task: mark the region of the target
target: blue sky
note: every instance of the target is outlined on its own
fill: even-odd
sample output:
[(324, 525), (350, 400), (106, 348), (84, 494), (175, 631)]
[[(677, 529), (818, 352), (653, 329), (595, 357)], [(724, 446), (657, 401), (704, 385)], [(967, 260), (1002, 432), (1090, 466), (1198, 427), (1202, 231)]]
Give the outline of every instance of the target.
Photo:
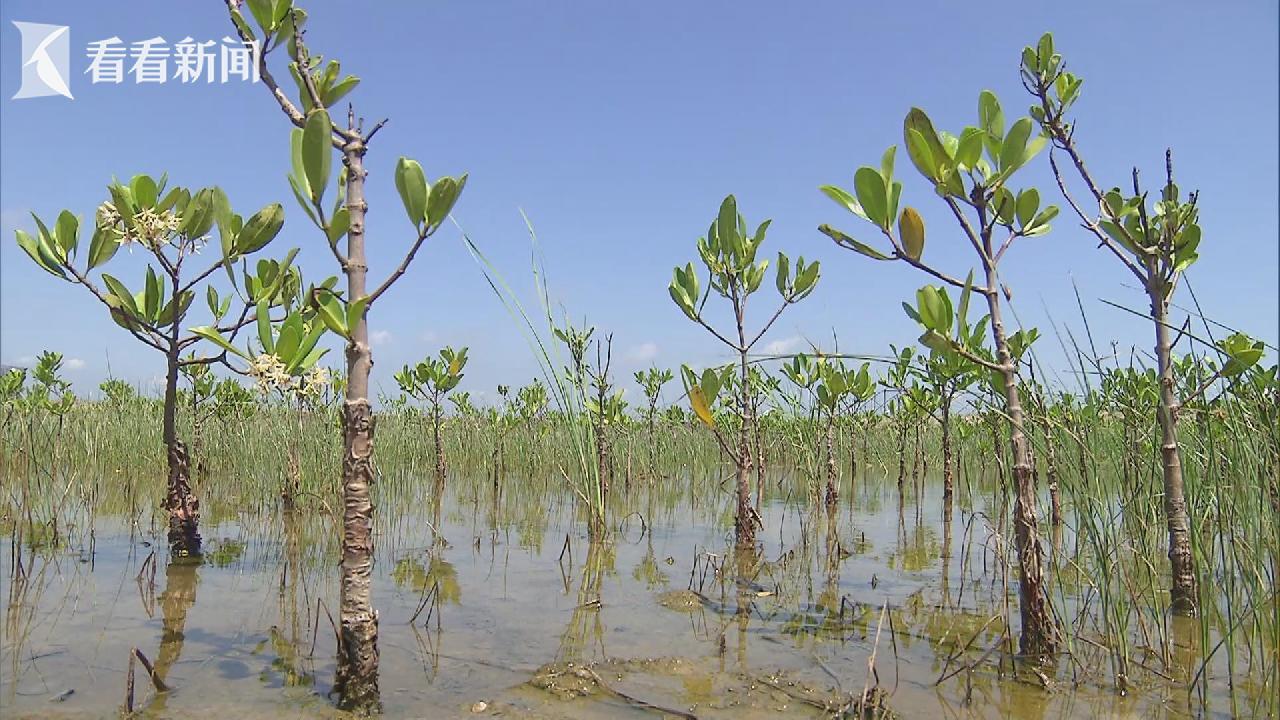
[[(818, 291), (783, 316), (765, 341), (788, 351), (838, 336), (841, 350), (874, 353), (912, 342), (918, 332), (899, 307), (927, 278), (905, 266), (877, 264), (835, 247), (814, 229), (825, 221), (870, 240), (867, 229), (816, 191), (824, 183), (850, 185), (853, 171), (901, 140), (901, 118), (913, 104), (925, 108), (939, 127), (955, 130), (975, 122), (978, 91), (993, 89), (1012, 118), (1029, 104), (1016, 76), (1019, 50), (1047, 29), (1085, 84), (1077, 136), (1095, 174), (1107, 185), (1123, 183), (1136, 163), (1154, 186), (1162, 172), (1164, 148), (1173, 146), (1180, 185), (1201, 190), (1202, 258), (1188, 276), (1208, 316), (1277, 344), (1277, 5), (1273, 2), (1080, 2), (1063, 11), (1038, 3), (666, 2), (626, 3), (432, 0), (362, 4), (356, 15), (365, 27), (348, 39), (348, 3), (311, 2), (310, 46), (364, 79), (352, 98), (369, 121), (390, 117), (369, 153), (370, 250), (374, 276), (391, 270), (411, 233), (391, 181), (397, 156), (416, 157), (432, 177), (469, 171), (471, 179), (454, 215), (515, 285), (528, 289), (530, 243), (518, 211), (525, 210), (537, 230), (554, 293), (570, 313), (614, 334), (616, 365), (625, 378), (642, 367), (717, 362), (724, 357), (714, 340), (687, 321), (666, 295), (672, 266), (696, 259), (694, 245), (726, 193), (735, 193), (749, 222), (774, 219), (765, 249), (823, 261)], [(245, 216), (271, 201), (284, 202), (289, 219), (274, 249), (301, 246), (300, 263), (312, 278), (336, 272), (327, 251), (288, 193), (288, 123), (260, 85), (90, 84), (85, 44), (108, 37), (216, 40), (232, 33), (221, 2), (43, 2), (7, 0), (0, 11), (0, 360), (21, 363), (48, 347), (74, 359), (69, 376), (87, 393), (108, 373), (145, 385), (162, 371), (161, 358), (114, 326), (87, 292), (39, 272), (12, 241), (15, 228), (31, 228), (30, 210), (51, 218), (63, 207), (89, 217), (112, 175), (164, 172), (185, 186), (221, 185)], [(462, 388), (491, 398), (496, 383), (522, 384), (538, 372), (527, 345), (451, 227), (444, 228), (374, 312), (375, 384), (391, 393), (393, 370), (446, 344), (471, 346), (471, 364)], [(1066, 370), (1050, 321), (1081, 329), (1071, 283), (1079, 286), (1096, 340), (1149, 348), (1150, 325), (1099, 302), (1102, 298), (1140, 309), (1144, 304), (1132, 278), (1063, 214), (1047, 237), (1024, 241), (1007, 256), (1005, 274), (1020, 322), (1042, 327), (1042, 362)], [(12, 20), (70, 25), (74, 101), (58, 97), (11, 100), (20, 83), (20, 42)], [(961, 276), (969, 266), (966, 245), (903, 158), (899, 174), (909, 176), (903, 200), (921, 209), (930, 229), (926, 257)], [(1043, 155), (1020, 182), (1056, 196)], [(120, 254), (112, 265), (127, 282), (141, 278), (141, 258)], [(756, 309), (765, 314), (775, 298), (769, 283)]]

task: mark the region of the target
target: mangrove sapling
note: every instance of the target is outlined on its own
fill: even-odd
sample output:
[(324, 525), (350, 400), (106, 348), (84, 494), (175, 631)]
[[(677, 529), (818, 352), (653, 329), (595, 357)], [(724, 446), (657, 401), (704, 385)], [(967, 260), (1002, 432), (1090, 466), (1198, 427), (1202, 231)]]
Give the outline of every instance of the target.
[[(940, 425), (944, 481), (943, 498), (945, 504), (950, 504), (954, 490), (954, 470), (952, 440), (953, 405), (957, 394), (965, 391), (979, 379), (979, 367), (944, 345), (921, 359), (923, 376), (933, 397), (930, 407), (935, 408), (934, 417)], [(961, 312), (957, 317), (959, 333), (966, 336), (964, 344), (970, 346), (981, 346), (984, 341), (986, 316), (971, 326)]]
[(838, 418), (847, 402), (863, 402), (873, 396), (875, 387), (869, 375), (869, 362), (856, 369), (846, 368), (839, 358), (820, 356), (814, 362), (802, 352), (783, 366), (783, 374), (797, 386), (812, 392), (815, 400), (815, 416), (821, 428), (824, 452), (825, 482), (824, 503), (830, 511), (838, 502), (838, 475), (835, 443)]
[[(747, 377), (747, 390), (750, 402), (749, 420), (751, 443), (751, 451), (755, 472), (756, 486), (755, 509), (759, 512), (764, 490), (764, 482), (766, 470), (763, 435), (761, 427), (761, 411), (765, 398), (774, 396), (779, 390), (779, 379), (770, 375), (756, 362), (748, 366)], [(732, 374), (726, 377), (726, 384), (722, 389), (723, 396), (732, 405), (732, 399), (740, 397), (740, 381), (737, 375)], [(730, 416), (738, 414), (730, 408)]]
[[(1169, 307), (1184, 271), (1197, 261), (1201, 232), (1198, 222), (1198, 193), (1192, 192), (1183, 200), (1173, 178), (1171, 152), (1166, 151), (1165, 182), (1158, 201), (1150, 208), (1135, 168), (1132, 174), (1132, 195), (1126, 195), (1117, 187), (1104, 191), (1087, 168), (1074, 138), (1076, 124), (1064, 116), (1078, 98), (1083, 80), (1067, 70), (1061, 56), (1054, 51), (1052, 34), (1045, 33), (1034, 48), (1023, 48), (1020, 70), (1025, 89), (1036, 99), (1029, 111), (1054, 146), (1048, 157), (1060, 190), (1084, 226), (1141, 284), (1149, 302), (1149, 317), (1154, 327), (1159, 399), (1156, 416), (1160, 427), (1165, 516), (1171, 567), (1171, 607), (1176, 614), (1195, 615), (1198, 607), (1196, 572), (1177, 429), (1180, 406), (1193, 398), (1174, 395), (1172, 360), (1175, 341), (1170, 334)], [(1260, 359), (1262, 347), (1244, 339), (1222, 349), (1229, 359), (1222, 369), (1221, 376), (1230, 377), (1242, 372)], [(1065, 178), (1053, 155), (1060, 151), (1068, 157), (1091, 197), (1088, 212), (1070, 195)], [(1207, 385), (1192, 394), (1202, 394)]]
[(1023, 393), (1028, 401), (1027, 413), (1032, 425), (1040, 432), (1040, 446), (1044, 451), (1044, 464), (1050, 498), (1050, 522), (1055, 529), (1062, 524), (1063, 517), (1058, 473), (1054, 421), (1051, 417), (1052, 410), (1045, 387), (1035, 380), (1034, 366), (1029, 363), (1030, 377), (1023, 385)]
[[(745, 220), (738, 211), (735, 196), (729, 195), (722, 203), (716, 220), (711, 223), (706, 236), (697, 242), (700, 258), (707, 271), (708, 281), (705, 293), (700, 291), (698, 276), (692, 263), (674, 269), (674, 277), (669, 287), (670, 297), (686, 316), (735, 352), (739, 366), (738, 425), (736, 448), (727, 446), (717, 432), (717, 439), (734, 463), (736, 470), (737, 508), (735, 518), (735, 534), (739, 546), (755, 547), (755, 531), (761, 524), (758, 512), (751, 506), (749, 478), (753, 462), (751, 452), (752, 403), (748, 373), (748, 355), (786, 309), (809, 295), (816, 286), (819, 275), (819, 263), (806, 264), (802, 256), (797, 260), (793, 274), (788, 256), (778, 253), (776, 285), (782, 303), (755, 335), (748, 338), (746, 320), (748, 300), (761, 287), (769, 260), (756, 261), (757, 253), (764, 240), (770, 221), (762, 222), (753, 234), (748, 234)], [(710, 325), (702, 314), (712, 289), (731, 304), (736, 334), (732, 339)], [(707, 407), (693, 409), (714, 430), (714, 421)]]
[[(7, 408), (27, 421), (19, 426), (22, 431), (22, 440), (19, 446), (24, 460), (20, 498), (15, 498), (15, 510), (25, 515), (25, 522), (15, 523), (15, 545), (20, 559), (23, 541), (34, 550), (39, 545), (58, 547), (63, 540), (59, 533), (58, 522), (61, 508), (71, 488), (71, 480), (60, 482), (64, 472), (70, 474), (63, 461), (63, 440), (66, 430), (66, 419), (77, 400), (70, 383), (61, 373), (64, 358), (61, 353), (46, 350), (40, 353), (30, 371), (31, 384), (26, 386), (27, 369), (15, 368), (6, 373), (3, 388)], [(48, 500), (47, 517), (36, 522), (37, 510), (41, 499)], [(31, 485), (33, 474), (43, 480), (44, 489), (33, 493)], [(19, 570), (20, 563), (15, 563), (14, 569)]]
[(899, 351), (895, 346), (890, 345), (891, 352), (895, 359), (879, 382), (886, 390), (886, 396), (890, 390), (896, 395), (885, 403), (895, 432), (898, 463), (897, 485), (901, 496), (906, 475), (906, 446), (907, 432), (911, 423), (911, 413), (905, 397), (908, 386), (915, 354), (914, 348), (906, 347)]
[[(284, 315), (281, 321), (273, 322), (269, 315), (271, 307), (266, 298), (258, 300), (255, 315), (256, 335), (246, 340), (243, 349), (221, 335), (216, 328), (201, 328), (201, 333), (240, 361), (224, 356), (224, 363), (233, 371), (253, 378), (260, 398), (278, 397), (283, 407), (292, 414), (293, 428), (288, 441), (288, 463), (280, 493), (283, 509), (287, 514), (293, 511), (301, 486), (301, 443), (304, 431), (303, 422), (308, 405), (318, 405), (330, 384), (330, 370), (316, 364), (329, 350), (318, 345), (328, 328), (317, 310), (302, 303), (319, 292), (328, 291), (338, 280), (332, 276), (319, 286), (303, 286), (302, 274), (295, 268), (288, 268), (281, 275), (280, 288), (276, 295)], [(249, 278), (247, 285), (253, 287)]]
[(647, 435), (649, 469), (651, 474), (656, 472), (656, 443), (655, 427), (658, 415), (657, 407), (660, 399), (662, 387), (675, 377), (669, 368), (660, 370), (655, 367), (644, 371), (637, 371), (634, 375), (636, 383), (640, 385), (645, 396), (646, 402), (643, 419), (646, 427)]
[(594, 367), (585, 367), (586, 379), (590, 383), (591, 395), (585, 395), (583, 404), (593, 428), (598, 474), (601, 486), (601, 494), (607, 504), (610, 486), (614, 474), (611, 451), (613, 434), (624, 421), (626, 406), (621, 389), (614, 390), (610, 376), (610, 369), (612, 361), (612, 333), (596, 341), (596, 361)]
[[(827, 449), (826, 433), (818, 434), (822, 421), (820, 415), (822, 408), (817, 399), (816, 388), (820, 379), (820, 360), (805, 353), (798, 353), (782, 364), (782, 375), (798, 388), (799, 396), (782, 394), (783, 401), (788, 404), (792, 412), (791, 422), (787, 426), (788, 441), (798, 456), (797, 460), (810, 479), (809, 488), (810, 497), (815, 503), (820, 494), (821, 478), (824, 474), (824, 454)], [(827, 466), (825, 470), (833, 470)]]
[(438, 358), (428, 358), (414, 366), (405, 365), (394, 377), (402, 391), (409, 396), (428, 403), (430, 412), (435, 453), (435, 468), (438, 490), (443, 491), (446, 471), (446, 462), (441, 437), (442, 414), (444, 398), (460, 383), (467, 360), (468, 348), (464, 347), (457, 351), (449, 346), (441, 350)]
[(587, 390), (587, 365), (586, 356), (595, 328), (584, 324), (584, 328), (580, 330), (569, 324), (562, 328), (553, 328), (553, 336), (564, 344), (570, 355), (570, 364), (565, 371), (571, 383), (580, 390), (585, 398)]
[[(371, 290), (368, 286), (368, 261), (366, 251), (366, 152), (385, 119), (366, 129), (349, 103), (344, 126), (331, 121), (328, 110), (356, 87), (360, 79), (350, 75), (342, 77), (339, 62), (331, 59), (324, 68), (303, 42), (306, 14), (289, 0), (250, 0), (247, 4), (261, 32), (261, 40), (240, 11), (241, 0), (226, 0), (230, 17), (242, 41), (259, 45), (257, 75), (292, 125), (292, 170), (288, 180), (300, 205), (319, 230), (347, 281), (344, 304), (334, 292), (317, 292), (311, 299), (328, 328), (346, 340), (346, 390), (342, 416), (343, 547), (340, 622), (342, 627), (336, 685), (340, 706), (351, 711), (376, 711), (381, 705), (378, 687), (377, 617), (371, 598), (373, 551), (371, 486), (374, 480), (374, 418), (369, 399), (369, 378), (373, 362), (367, 317), (374, 304), (406, 271), (425, 241), (443, 225), (464, 187), (467, 176), (443, 177), (430, 185), (419, 162), (401, 156), (394, 169), (395, 185), (412, 227), (408, 249), (395, 269)], [(297, 101), (276, 83), (267, 62), (282, 46), (287, 50), (289, 71), (298, 86)], [(340, 151), (342, 162), (335, 202), (328, 213), (322, 200), (331, 181), (333, 149)]]
[(902, 404), (902, 409), (914, 434), (911, 477), (918, 501), (922, 500), (923, 488), (920, 475), (924, 459), (924, 453), (922, 444), (921, 429), (935, 411), (937, 399), (926, 386), (913, 377), (912, 381), (900, 394), (899, 398)]
[(904, 119), (904, 139), (912, 164), (936, 190), (974, 252), (981, 268), (981, 281), (963, 280), (921, 260), (925, 243), (925, 221), (914, 207), (899, 208), (902, 184), (893, 179), (895, 146), (883, 154), (879, 167), (862, 167), (854, 174), (854, 193), (832, 186), (823, 186), (822, 191), (844, 208), (870, 223), (888, 240), (891, 248), (887, 254), (825, 224), (818, 229), (841, 246), (878, 261), (901, 261), (954, 288), (979, 293), (987, 302), (994, 348), (991, 360), (979, 354), (980, 347), (960, 345), (965, 339), (951, 336), (953, 318), (943, 313), (937, 291), (922, 290), (924, 304), (916, 310), (924, 331), (921, 342), (930, 348), (946, 346), (994, 374), (1001, 384), (1012, 452), (1015, 490), (1014, 530), (1019, 569), (1022, 653), (1034, 657), (1052, 654), (1060, 641), (1044, 587), (1043, 555), (1038, 533), (1037, 502), (1018, 381), (1018, 365), (1003, 320), (1001, 296), (1010, 292), (999, 280), (999, 263), (1017, 239), (1044, 235), (1058, 211), (1055, 207), (1040, 208), (1039, 193), (1034, 188), (1015, 193), (1007, 187), (1010, 178), (1042, 149), (1046, 139), (1032, 136), (1033, 122), (1021, 117), (1005, 133), (1004, 116), (995, 95), (984, 90), (979, 99), (979, 126), (965, 128), (959, 137), (937, 133), (925, 112), (914, 107)]
[[(183, 366), (224, 362), (226, 353), (182, 357), (212, 332), (237, 333), (246, 323), (251, 304), (265, 297), (269, 307), (275, 304), (292, 256), (282, 264), (260, 260), (257, 278), (244, 273), (249, 299), (238, 319), (220, 325), (229, 314), (232, 297), (220, 298), (209, 277), (224, 267), (234, 284), (233, 263), (263, 249), (277, 235), (285, 219), (279, 203), (268, 205), (245, 222), (231, 211), (226, 195), (216, 186), (194, 192), (176, 186), (166, 193), (166, 176), (157, 181), (147, 175), (136, 175), (127, 185), (113, 181), (108, 187), (110, 199), (97, 208), (92, 236), (83, 266), (76, 265), (81, 220), (65, 209), (51, 228), (33, 215), (39, 232), (34, 236), (18, 229), (17, 242), (40, 268), (61, 279), (83, 287), (108, 309), (111, 319), (143, 344), (163, 354), (166, 364), (163, 423), (163, 438), (168, 465), (168, 483), (163, 506), (168, 515), (168, 540), (172, 556), (181, 557), (200, 554), (199, 501), (190, 483), (190, 463), (187, 445), (179, 439), (177, 426), (179, 373)], [(148, 256), (144, 287), (135, 294), (123, 282), (104, 272), (100, 275), (101, 289), (89, 274), (111, 260), (122, 246), (139, 246)], [(192, 301), (204, 285), (215, 325), (183, 331)], [(194, 270), (189, 265), (193, 257), (208, 246), (215, 225), (220, 235), (216, 258)]]

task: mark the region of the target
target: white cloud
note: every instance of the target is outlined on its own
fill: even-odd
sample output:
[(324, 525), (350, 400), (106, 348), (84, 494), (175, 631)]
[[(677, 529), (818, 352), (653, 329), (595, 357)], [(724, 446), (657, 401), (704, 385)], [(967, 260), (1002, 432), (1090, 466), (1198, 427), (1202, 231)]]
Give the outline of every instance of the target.
[(423, 342), (430, 343), (434, 343), (438, 339), (438, 335), (433, 331), (427, 331), (423, 332), (420, 337)]
[(772, 355), (782, 355), (795, 353), (800, 350), (805, 346), (805, 342), (803, 338), (799, 336), (794, 336), (786, 338), (772, 341), (764, 346), (764, 353)]
[(659, 354), (659, 348), (657, 344), (652, 342), (646, 342), (630, 348), (624, 353), (624, 359), (629, 362), (634, 363), (646, 363), (654, 359)]
[(80, 370), (86, 367), (85, 361), (79, 358), (71, 358), (66, 360), (64, 364), (65, 368), (70, 371), (75, 371)]
[(370, 333), (370, 341), (371, 345), (385, 345), (390, 343), (393, 338), (392, 332), (387, 330), (376, 330)]

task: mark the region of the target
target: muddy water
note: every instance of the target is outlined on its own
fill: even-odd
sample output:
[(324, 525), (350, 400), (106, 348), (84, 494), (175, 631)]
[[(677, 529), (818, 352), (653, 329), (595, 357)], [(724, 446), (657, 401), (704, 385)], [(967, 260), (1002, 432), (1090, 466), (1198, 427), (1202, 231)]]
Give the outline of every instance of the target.
[[(490, 500), (482, 483), (456, 483), (439, 508), (427, 500), (381, 502), (374, 603), (380, 610), (381, 689), (386, 716), (396, 718), (826, 717), (871, 686), (900, 717), (1112, 717), (1181, 715), (1186, 691), (1154, 684), (1121, 697), (1103, 673), (1065, 666), (1045, 681), (1015, 666), (1002, 649), (1005, 603), (1014, 582), (995, 561), (981, 502), (946, 521), (936, 490), (921, 503), (899, 499), (892, 483), (863, 489), (832, 516), (803, 502), (775, 502), (764, 507), (764, 564), (742, 583), (725, 567), (729, 536), (725, 501), (657, 501), (637, 489), (632, 500), (638, 513), (618, 520), (612, 543), (590, 546), (573, 514), (571, 496)], [(0, 698), (4, 717), (115, 718), (124, 705), (131, 648), (141, 650), (168, 691), (157, 694), (140, 662), (135, 668), (133, 705), (143, 718), (215, 718), (338, 717), (330, 701), (335, 647), (330, 612), (337, 612), (336, 531), (322, 507), (292, 517), (237, 515), (205, 525), (206, 555), (199, 564), (169, 562), (155, 535), (121, 517), (100, 516), (70, 544), (25, 555), (26, 580), (14, 580), (6, 547), (5, 612)]]

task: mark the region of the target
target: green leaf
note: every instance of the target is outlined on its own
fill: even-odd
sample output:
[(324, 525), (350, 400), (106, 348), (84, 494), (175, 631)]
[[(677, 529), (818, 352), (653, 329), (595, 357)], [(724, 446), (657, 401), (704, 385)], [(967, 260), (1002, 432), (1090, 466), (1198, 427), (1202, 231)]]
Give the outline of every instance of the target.
[(295, 371), (300, 373), (309, 371), (318, 361), (322, 357), (330, 350), (327, 348), (314, 348), (297, 366)]
[(273, 351), (281, 361), (287, 365), (291, 364), (296, 358), (297, 351), (303, 338), (304, 329), (301, 315), (295, 312), (290, 314), (281, 324), (277, 340)]
[(977, 128), (969, 127), (964, 130), (959, 139), (955, 156), (957, 166), (962, 169), (970, 169), (976, 166), (982, 154), (986, 132)]
[(970, 270), (966, 278), (964, 287), (959, 297), (958, 306), (956, 315), (958, 323), (961, 329), (961, 335), (963, 340), (964, 331), (967, 321), (968, 309), (973, 287), (973, 270)]
[(321, 200), (330, 177), (332, 156), (331, 123), (327, 112), (322, 108), (316, 108), (309, 113), (302, 131), (301, 147), (302, 163), (311, 193), (310, 197), (317, 205)]
[(233, 7), (230, 11), (231, 19), (238, 30), (251, 40), (257, 39), (251, 27), (245, 20), (241, 13)]
[(1049, 231), (1049, 227), (1048, 223), (1059, 214), (1059, 207), (1050, 205), (1034, 217), (1028, 229), (1025, 233), (1028, 236), (1036, 236), (1045, 234)]
[(56, 260), (48, 250), (42, 250), (42, 243), (35, 237), (22, 230), (16, 230), (16, 238), (19, 245), (37, 265), (46, 271), (61, 278), (66, 280), (66, 275), (58, 265)]
[(336, 334), (344, 338), (349, 338), (349, 332), (343, 314), (342, 307), (335, 295), (330, 292), (316, 292), (314, 304), (318, 315), (326, 327)]
[(947, 337), (939, 333), (934, 330), (930, 329), (919, 337), (919, 342), (926, 347), (935, 353), (944, 354), (948, 353), (952, 351), (952, 346)]
[(308, 370), (327, 349), (321, 349), (318, 355), (315, 354), (316, 346), (328, 327), (322, 322), (314, 322), (294, 354), (294, 361), (287, 363), (287, 371), (291, 373)]
[(919, 324), (924, 325), (924, 321), (919, 313), (909, 304), (902, 301), (901, 305), (906, 315)]
[(360, 82), (360, 78), (349, 75), (342, 80), (331, 87), (328, 91), (324, 93), (322, 98), (327, 105), (331, 106), (338, 102), (353, 90)]
[(920, 132), (909, 127), (905, 132), (905, 139), (909, 157), (920, 174), (936, 182), (938, 171), (936, 161), (929, 147), (928, 143)]
[[(944, 181), (948, 173), (954, 166), (954, 161), (943, 145), (927, 114), (919, 108), (912, 108), (904, 120), (904, 136), (908, 144), (908, 152), (917, 168), (925, 176), (938, 182)], [(928, 157), (917, 159), (916, 155), (921, 155), (919, 148), (921, 140), (928, 151)], [(912, 150), (913, 132), (920, 136), (914, 141), (917, 146), (916, 151)]]
[(158, 196), (158, 188), (154, 180), (149, 175), (138, 175), (133, 177), (130, 183), (130, 191), (135, 205), (140, 209), (155, 208)]
[(190, 290), (186, 290), (181, 293), (176, 302), (172, 299), (162, 308), (157, 317), (156, 324), (159, 327), (165, 327), (180, 321), (184, 317), (194, 298), (194, 292)]
[(74, 256), (78, 243), (79, 218), (64, 209), (59, 215), (55, 224), (55, 237), (60, 256), (70, 261)]
[(312, 208), (309, 198), (309, 190), (304, 187), (306, 183), (305, 178), (299, 178), (288, 174), (287, 179), (291, 189), (299, 205), (304, 211), (311, 221), (319, 228), (320, 222), (315, 212)]
[(888, 199), (884, 180), (875, 169), (868, 167), (862, 167), (855, 174), (855, 190), (858, 200), (870, 221), (881, 227), (888, 227), (888, 221), (886, 217)]
[(877, 260), (885, 261), (892, 260), (892, 257), (856, 240), (844, 233), (825, 224), (819, 226), (818, 230), (830, 237), (838, 244), (849, 248), (867, 257)]
[(178, 227), (178, 232), (187, 237), (200, 237), (206, 234), (211, 228), (216, 219), (214, 209), (215, 195), (212, 189), (205, 188), (198, 191), (181, 211), (181, 221)]
[(831, 185), (823, 185), (819, 189), (828, 197), (849, 211), (866, 220), (870, 221), (862, 207), (851, 193), (837, 186)]
[(1016, 216), (1020, 225), (1026, 228), (1033, 219), (1039, 207), (1040, 200), (1038, 192), (1035, 188), (1029, 188), (1018, 194), (1016, 202)]
[(806, 296), (815, 286), (819, 276), (820, 263), (816, 261), (806, 267), (804, 265), (802, 257), (797, 263), (797, 274), (794, 287), (796, 300)]
[(983, 90), (979, 97), (979, 121), (981, 128), (986, 134), (984, 141), (992, 161), (997, 163), (1000, 153), (1000, 149), (1004, 138), (1005, 122), (1002, 110), (997, 97), (994, 93), (988, 90)]
[(1015, 170), (1023, 164), (1024, 155), (1027, 150), (1027, 142), (1032, 131), (1032, 120), (1024, 117), (1016, 121), (1010, 129), (1008, 134), (1004, 139), (1001, 147), (999, 159), (999, 169), (1006, 174)]
[(213, 327), (209, 326), (200, 326), (189, 329), (191, 333), (208, 340), (214, 343), (224, 350), (232, 353), (246, 360), (250, 360), (248, 355), (234, 346)]
[(264, 298), (258, 301), (256, 305), (256, 327), (259, 341), (264, 353), (274, 354), (274, 343), (273, 336), (269, 314), (270, 305), (268, 300)]
[(346, 311), (346, 326), (350, 332), (354, 332), (360, 321), (364, 319), (365, 315), (365, 310), (370, 300), (369, 296), (365, 296), (348, 303)]
[(133, 216), (133, 208), (128, 189), (116, 183), (113, 183), (107, 187), (112, 196), (113, 204), (117, 212), (120, 216), (126, 228), (131, 225)]
[(881, 174), (886, 186), (892, 182), (894, 171), (894, 164), (896, 152), (896, 144), (888, 148), (882, 156), (881, 163)]
[(117, 299), (123, 309), (127, 310), (131, 316), (140, 316), (139, 310), (132, 294), (122, 282), (111, 276), (103, 272), (102, 277), (103, 281), (112, 295)]
[(736, 204), (736, 199), (733, 195), (729, 195), (723, 200), (713, 227), (715, 237), (724, 249), (731, 249), (738, 235), (737, 228), (738, 211)]
[[(296, 128), (290, 133), (291, 166), (292, 170), (290, 177), (295, 190), (306, 198), (311, 198), (311, 190), (305, 165), (303, 161), (303, 146), (304, 130)], [(303, 202), (303, 206), (309, 206), (310, 202)]]
[(49, 259), (53, 265), (61, 265), (66, 258), (53, 233), (51, 233), (43, 221), (33, 212), (31, 214), (37, 226), (38, 232), (37, 237), (39, 241), (38, 245), (39, 251)]
[(272, 203), (254, 214), (245, 224), (236, 237), (234, 251), (236, 255), (249, 255), (263, 248), (274, 239), (281, 229), (284, 222), (284, 212), (281, 203)]
[(944, 293), (934, 286), (923, 286), (917, 293), (917, 306), (919, 314), (927, 329), (934, 330), (944, 334), (949, 333), (952, 323), (952, 311), (949, 300)]
[(350, 218), (349, 211), (344, 207), (335, 212), (331, 219), (327, 233), (328, 239), (331, 245), (337, 245), (338, 241), (344, 237), (348, 231), (350, 226)]
[(93, 270), (110, 260), (119, 249), (120, 245), (114, 232), (96, 226), (91, 239), (87, 270)]
[(676, 305), (692, 320), (696, 319), (693, 303), (694, 302), (677, 282), (673, 281), (669, 286), (669, 294)]
[(427, 203), (429, 190), (423, 169), (417, 161), (400, 156), (395, 169), (395, 185), (410, 220), (415, 227), (419, 227), (426, 216)]
[(268, 36), (275, 30), (275, 24), (273, 8), (271, 0), (248, 0), (247, 3), (254, 18)]
[(447, 177), (440, 178), (430, 189), (427, 202), (426, 219), (429, 227), (433, 230), (441, 225), (448, 216), (465, 186), (468, 176), (465, 174), (458, 179)]
[(163, 298), (163, 287), (158, 276), (149, 264), (147, 269), (144, 293), (143, 314), (146, 319), (154, 323), (157, 319)]

